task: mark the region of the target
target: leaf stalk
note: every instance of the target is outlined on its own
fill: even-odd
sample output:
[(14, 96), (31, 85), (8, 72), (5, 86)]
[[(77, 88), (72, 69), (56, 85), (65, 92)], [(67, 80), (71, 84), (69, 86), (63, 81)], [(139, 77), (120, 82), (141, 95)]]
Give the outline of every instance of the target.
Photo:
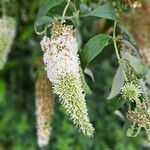
[(117, 45), (116, 37), (116, 33), (117, 21), (114, 22), (113, 35), (113, 42), (115, 50), (116, 55), (118, 60), (118, 62), (124, 75), (125, 80), (127, 81), (128, 80), (125, 72), (123, 68), (122, 62), (121, 61), (121, 57), (120, 57)]

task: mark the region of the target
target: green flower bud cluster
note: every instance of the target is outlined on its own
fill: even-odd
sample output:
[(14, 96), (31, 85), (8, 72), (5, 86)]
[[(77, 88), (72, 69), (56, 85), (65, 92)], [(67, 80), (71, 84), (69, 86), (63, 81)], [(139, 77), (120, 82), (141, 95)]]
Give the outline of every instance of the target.
[(121, 95), (123, 99), (131, 101), (137, 101), (135, 100), (139, 99), (140, 95), (141, 97), (142, 92), (141, 88), (137, 85), (136, 85), (131, 82), (132, 83), (126, 83), (121, 89)]
[(86, 105), (85, 100), (85, 96), (81, 87), (81, 84), (79, 79), (72, 75), (67, 74), (65, 75), (60, 75), (57, 79), (55, 84), (53, 84), (54, 86), (54, 92), (58, 94), (61, 100), (62, 105), (63, 105), (67, 112), (67, 113), (70, 117), (74, 124), (85, 134), (89, 136), (92, 136), (94, 131), (94, 129), (92, 125), (89, 120)]

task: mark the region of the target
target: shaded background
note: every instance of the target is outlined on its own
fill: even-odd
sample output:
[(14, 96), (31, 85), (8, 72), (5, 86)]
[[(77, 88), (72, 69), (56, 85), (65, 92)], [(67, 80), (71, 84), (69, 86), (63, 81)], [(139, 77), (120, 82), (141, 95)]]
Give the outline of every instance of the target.
[[(40, 43), (40, 37), (35, 34), (33, 25), (36, 18), (36, 14), (41, 2), (37, 0), (11, 0), (7, 5), (7, 14), (16, 18), (17, 22), (17, 34), (7, 63), (4, 70), (0, 71), (0, 150), (38, 150), (36, 139), (35, 99), (34, 85), (36, 74), (36, 62), (41, 54)], [(53, 129), (49, 146), (43, 149), (52, 150), (142, 150), (147, 148), (142, 145), (144, 135), (139, 135), (135, 138), (126, 138), (123, 128), (123, 122), (114, 112), (113, 108), (107, 104), (106, 99), (110, 91), (113, 77), (117, 67), (116, 60), (112, 46), (109, 46), (98, 56), (90, 67), (95, 77), (95, 82), (93, 83), (87, 75), (86, 78), (92, 91), (92, 95), (87, 96), (87, 103), (89, 110), (89, 117), (95, 128), (95, 133), (94, 138), (89, 138), (78, 132), (64, 112), (57, 98), (56, 101), (55, 110), (52, 123)], [(93, 28), (91, 28), (91, 23), (94, 19), (86, 19), (84, 21), (86, 25), (80, 29), (85, 42), (97, 32), (95, 24), (93, 24)], [(108, 21), (103, 32), (113, 23)]]

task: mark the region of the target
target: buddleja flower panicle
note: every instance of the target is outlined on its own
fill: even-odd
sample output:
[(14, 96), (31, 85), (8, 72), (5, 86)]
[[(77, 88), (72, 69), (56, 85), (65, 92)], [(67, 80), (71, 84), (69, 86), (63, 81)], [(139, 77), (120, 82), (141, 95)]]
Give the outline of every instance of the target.
[(36, 94), (36, 111), (37, 125), (37, 129), (38, 145), (41, 147), (48, 145), (49, 140), (52, 128), (51, 127), (52, 118), (54, 103), (54, 97), (52, 89), (52, 85), (48, 79), (46, 73), (46, 72), (39, 74), (37, 79), (36, 82), (35, 86)]
[(16, 32), (16, 23), (14, 19), (10, 17), (2, 17), (0, 20), (0, 69), (4, 69), (3, 68), (7, 60), (9, 52), (10, 52), (11, 48), (11, 46), (13, 42)]
[(57, 80), (59, 81), (56, 84), (55, 82), (54, 90), (59, 96), (61, 100), (62, 105), (66, 108), (68, 116), (69, 114), (72, 121), (73, 119), (74, 124), (82, 130), (84, 134), (91, 136), (92, 130), (93, 130), (92, 126), (89, 122), (86, 105), (85, 104), (85, 96), (79, 87), (81, 86), (80, 80), (79, 80), (73, 76), (68, 74), (67, 74), (63, 76), (59, 76)]
[(58, 95), (61, 100), (61, 104), (65, 107), (67, 113), (70, 117), (74, 124), (79, 127), (79, 128), (83, 133), (89, 135), (87, 136), (92, 136), (93, 134), (94, 129), (92, 125), (89, 120), (85, 101), (85, 95), (81, 85), (79, 69), (80, 71), (80, 65), (78, 53), (78, 44), (74, 34), (73, 26), (63, 24), (54, 24), (56, 23), (52, 24), (51, 34), (51, 38), (45, 36), (41, 42), (41, 46), (44, 52), (44, 57), (43, 57), (48, 78), (53, 84), (53, 88), (54, 92)]

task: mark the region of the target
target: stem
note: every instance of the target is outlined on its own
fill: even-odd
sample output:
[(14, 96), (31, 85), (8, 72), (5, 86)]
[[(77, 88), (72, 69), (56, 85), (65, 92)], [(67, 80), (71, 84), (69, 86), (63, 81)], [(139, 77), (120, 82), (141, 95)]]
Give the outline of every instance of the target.
[(117, 46), (116, 37), (116, 30), (117, 22), (115, 20), (114, 24), (113, 35), (113, 41), (116, 54), (118, 60), (119, 62), (121, 58), (120, 57)]
[(115, 51), (118, 61), (119, 64), (124, 75), (125, 80), (127, 81), (128, 80), (125, 72), (123, 68), (122, 62), (121, 61), (121, 57), (120, 57), (117, 45), (116, 37), (116, 33), (117, 21), (114, 22), (113, 36), (113, 40)]
[[(69, 20), (75, 18), (75, 16), (65, 16), (63, 19), (65, 20)], [(55, 20), (61, 20), (62, 18), (63, 17), (54, 17)]]
[(64, 21), (65, 16), (68, 8), (70, 4), (71, 0), (67, 0), (67, 3), (65, 8), (64, 9), (62, 16), (61, 23), (65, 22)]
[(71, 3), (70, 3), (76, 13), (78, 10), (72, 1)]

